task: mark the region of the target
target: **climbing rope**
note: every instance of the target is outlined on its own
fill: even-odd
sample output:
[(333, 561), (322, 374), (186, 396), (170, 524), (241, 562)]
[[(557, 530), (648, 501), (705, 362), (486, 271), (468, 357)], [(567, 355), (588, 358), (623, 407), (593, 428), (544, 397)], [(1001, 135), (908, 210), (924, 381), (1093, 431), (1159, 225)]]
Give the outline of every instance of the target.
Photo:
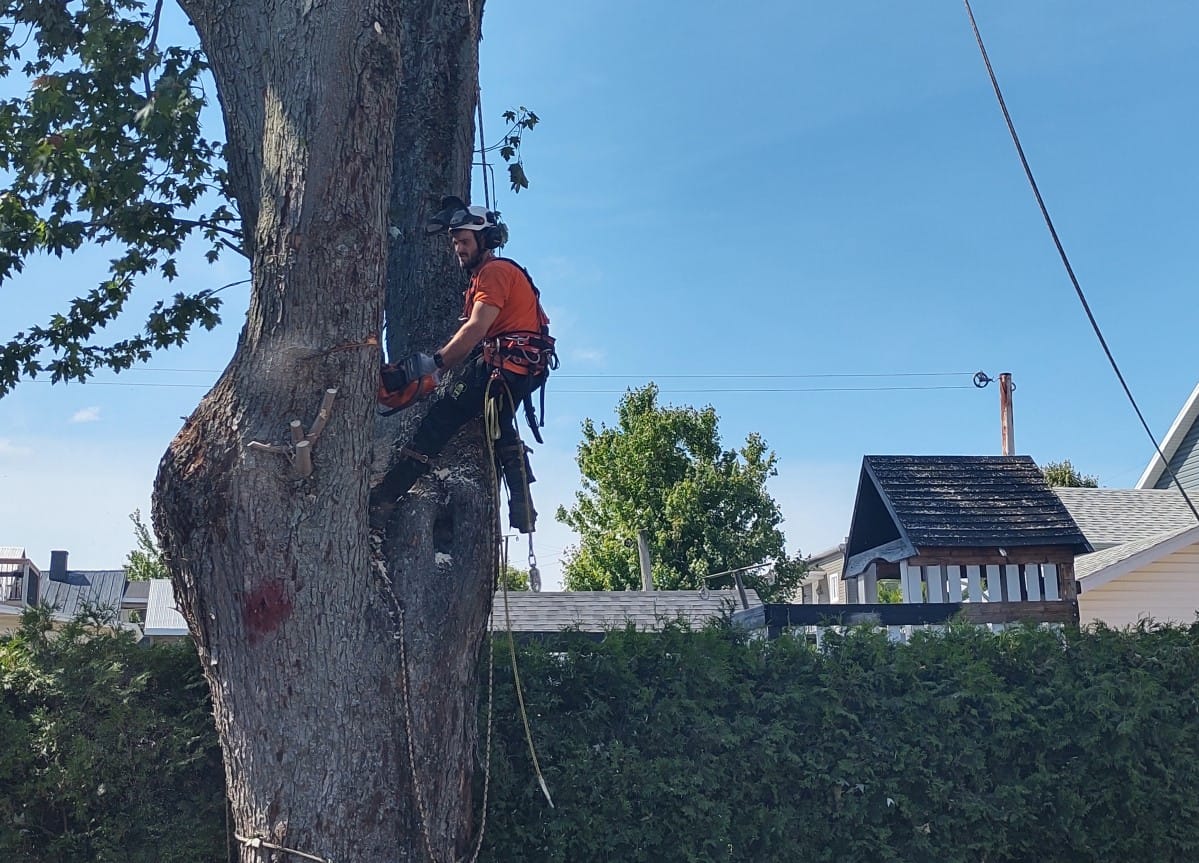
[[(507, 557), (506, 552), (499, 556), (500, 566), (498, 573), (504, 607), (504, 613), (514, 680), (520, 714), (531, 759), (537, 781), (550, 807), (554, 808), (553, 800), (540, 767), (521, 684), (509, 607), (506, 575)], [(484, 402), (485, 436), (492, 479), (498, 495), (500, 481), (497, 468), (494, 442), (499, 438), (500, 426), (500, 409), (499, 398), (506, 398), (511, 411), (515, 415), (515, 403), (510, 390), (497, 369), (489, 379), (484, 391)], [(528, 493), (528, 478), (523, 450), (524, 444), (517, 430), (517, 438), (521, 448), (520, 467), (526, 491), (524, 495), (527, 523), (531, 523), (531, 497)], [(530, 581), (537, 560), (533, 552), (532, 535), (529, 533), (530, 563)], [(503, 392), (492, 398), (492, 388), (498, 382)]]
[[(393, 636), (399, 646), (401, 670), (401, 692), (408, 760), (422, 843), (430, 863), (437, 863), (428, 826), (429, 822), (428, 808), (418, 774), (414, 730), (415, 726), (406, 640), (405, 606), (397, 595), (382, 555), (374, 555), (376, 571), (388, 602), (385, 608), (392, 622)], [(550, 806), (554, 805), (538, 760), (520, 680), (509, 608), (506, 581), (507, 555), (498, 553), (498, 540), (492, 557), (496, 564), (493, 581), (500, 585), (504, 603), (505, 620), (517, 697), (525, 735), (538, 783)], [(486, 828), (490, 785), (490, 770), (493, 739), (495, 645), (493, 610), (489, 636), (487, 700), (483, 784), (479, 830), (468, 863), (476, 863), (480, 853)], [(489, 380), (484, 392), (483, 415), (492, 487), (498, 490), (500, 485), (494, 442), (499, 436), (499, 398), (506, 397), (510, 406), (515, 410), (511, 393), (500, 375), (494, 374)], [(531, 580), (536, 561), (530, 534), (529, 547)], [(521, 459), (522, 480), (528, 488), (528, 480), (523, 453)], [(498, 380), (504, 391), (492, 397), (492, 387)], [(525, 494), (526, 507), (531, 509), (530, 496)], [(526, 509), (526, 515), (531, 522), (531, 513)]]
[(234, 832), (234, 838), (248, 848), (256, 849), (263, 848), (279, 852), (318, 863), (333, 863), (325, 858), (287, 847), (272, 843), (260, 837), (245, 837)]
[(414, 739), (414, 716), (411, 703), (409, 667), (407, 659), (404, 605), (396, 595), (393, 583), (388, 575), (382, 555), (375, 555), (374, 560), (376, 571), (390, 604), (386, 610), (393, 623), (393, 636), (399, 647), (401, 670), (401, 695), (411, 783), (418, 812), (418, 823), (425, 850), (431, 863), (436, 863), (437, 858), (433, 851), (429, 830), (427, 808), (418, 775)]

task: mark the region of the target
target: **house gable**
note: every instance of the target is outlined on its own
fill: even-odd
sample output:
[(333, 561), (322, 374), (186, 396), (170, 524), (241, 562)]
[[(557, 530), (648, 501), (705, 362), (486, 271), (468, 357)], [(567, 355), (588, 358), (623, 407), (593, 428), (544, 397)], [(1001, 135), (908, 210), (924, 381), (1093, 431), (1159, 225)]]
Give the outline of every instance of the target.
[(885, 546), (891, 549), (905, 548), (909, 554), (915, 553), (894, 511), (878, 487), (878, 481), (870, 467), (869, 456), (863, 459), (856, 498), (851, 520), (850, 532), (843, 551), (845, 561), (850, 561), (857, 555)]
[(1156, 563), (1167, 556), (1199, 543), (1199, 525), (1193, 525), (1181, 529), (1164, 531), (1158, 534), (1111, 547), (1076, 559), (1076, 575), (1082, 591), (1092, 591), (1114, 580)]
[(1199, 489), (1199, 385), (1197, 385), (1180, 411), (1161, 445), (1161, 455), (1155, 452), (1137, 484), (1138, 489), (1165, 489), (1173, 486), (1170, 471), (1177, 477), (1180, 484), (1189, 491)]

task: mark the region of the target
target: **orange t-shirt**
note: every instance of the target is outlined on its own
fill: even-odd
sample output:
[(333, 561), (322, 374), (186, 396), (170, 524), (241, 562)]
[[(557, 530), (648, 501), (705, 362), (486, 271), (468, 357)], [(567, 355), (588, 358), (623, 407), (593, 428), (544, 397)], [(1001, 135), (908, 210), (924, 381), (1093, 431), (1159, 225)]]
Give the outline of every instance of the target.
[[(505, 260), (493, 259), (484, 264), (473, 276), (466, 294), (464, 316), (468, 318), (475, 302), (481, 302), (499, 309), (499, 313), (485, 335), (486, 340), (503, 334), (516, 332), (541, 333), (543, 324), (548, 324), (548, 320), (539, 311), (538, 299), (529, 281), (519, 267)], [(505, 361), (504, 367), (522, 373), (527, 373), (527, 369)]]

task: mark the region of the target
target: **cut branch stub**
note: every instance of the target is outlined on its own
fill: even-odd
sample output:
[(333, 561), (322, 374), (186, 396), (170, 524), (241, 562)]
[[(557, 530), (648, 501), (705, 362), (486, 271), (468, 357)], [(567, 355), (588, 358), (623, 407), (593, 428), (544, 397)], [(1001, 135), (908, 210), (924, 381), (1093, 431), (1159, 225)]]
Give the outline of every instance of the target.
[(312, 458), (312, 447), (320, 436), (330, 417), (333, 403), (337, 392), (337, 388), (328, 388), (324, 392), (318, 414), (310, 432), (305, 434), (302, 423), (298, 420), (290, 420), (289, 427), (291, 446), (269, 444), (259, 441), (251, 441), (245, 445), (248, 450), (258, 451), (290, 456), (296, 478), (305, 478), (311, 475), (314, 469)]

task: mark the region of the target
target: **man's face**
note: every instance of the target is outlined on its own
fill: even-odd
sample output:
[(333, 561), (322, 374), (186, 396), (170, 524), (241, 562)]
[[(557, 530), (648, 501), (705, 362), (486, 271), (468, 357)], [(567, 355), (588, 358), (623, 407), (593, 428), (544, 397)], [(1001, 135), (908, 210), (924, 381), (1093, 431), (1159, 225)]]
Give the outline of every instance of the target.
[(467, 230), (455, 230), (451, 235), (454, 252), (458, 259), (461, 267), (468, 270), (473, 268), (479, 261), (483, 251), (478, 244), (478, 232)]

